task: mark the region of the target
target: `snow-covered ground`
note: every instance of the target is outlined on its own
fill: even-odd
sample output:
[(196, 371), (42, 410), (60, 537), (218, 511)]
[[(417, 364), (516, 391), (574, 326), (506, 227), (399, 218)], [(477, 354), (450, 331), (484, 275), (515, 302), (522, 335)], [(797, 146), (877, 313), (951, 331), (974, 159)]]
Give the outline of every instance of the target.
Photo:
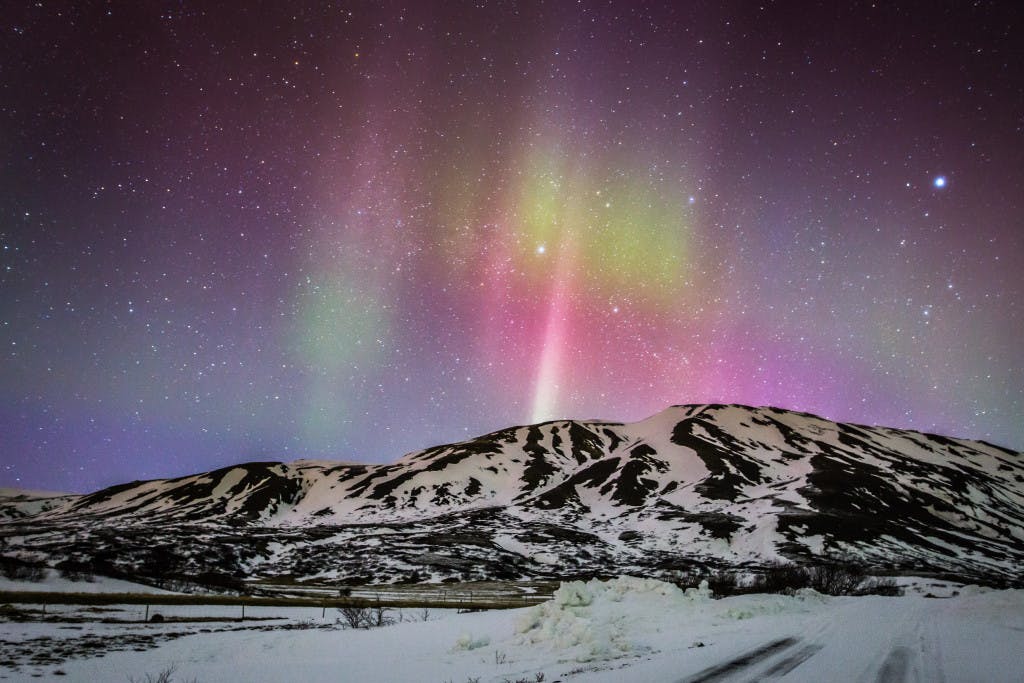
[[(436, 682), (571, 681), (585, 683), (770, 680), (811, 681), (1024, 681), (1024, 591), (997, 591), (964, 587), (937, 598), (923, 597), (932, 590), (909, 591), (904, 597), (824, 597), (808, 590), (791, 597), (774, 595), (737, 596), (716, 601), (700, 590), (683, 591), (658, 581), (624, 578), (612, 581), (564, 584), (550, 601), (531, 608), (474, 613), (412, 610), (390, 613), (403, 622), (377, 629), (351, 631), (334, 625), (338, 612), (307, 608), (263, 608), (246, 616), (282, 618), (268, 621), (134, 623), (0, 622), (0, 679), (11, 680), (127, 681), (176, 665), (174, 680), (275, 682), (282, 681)], [(167, 607), (167, 616), (236, 616), (237, 608)], [(33, 647), (38, 653), (72, 652), (60, 662), (32, 662)], [(138, 606), (126, 606), (118, 618), (137, 619)]]
[(56, 570), (45, 567), (43, 580), (33, 581), (13, 580), (0, 576), (0, 591), (14, 591), (68, 593), (124, 593), (167, 594), (171, 592), (146, 585), (104, 576), (91, 576), (89, 580), (72, 580), (65, 578)]

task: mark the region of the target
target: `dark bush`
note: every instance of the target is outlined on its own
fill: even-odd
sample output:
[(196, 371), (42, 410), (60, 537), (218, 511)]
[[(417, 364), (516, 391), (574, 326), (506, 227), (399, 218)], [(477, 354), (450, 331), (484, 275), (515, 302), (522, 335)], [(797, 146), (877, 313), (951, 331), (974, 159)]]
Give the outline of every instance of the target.
[(135, 574), (124, 570), (116, 563), (115, 558), (111, 556), (113, 551), (106, 551), (75, 562), (76, 569), (94, 576), (105, 576), (113, 578), (119, 578), (130, 580), (134, 578)]
[(70, 559), (66, 559), (56, 564), (55, 567), (63, 578), (77, 582), (93, 582), (95, 578), (88, 563)]
[(725, 571), (719, 571), (711, 574), (706, 577), (709, 588), (715, 596), (729, 596), (737, 593), (738, 588), (738, 578), (736, 573)]
[(354, 629), (363, 628), (367, 618), (367, 608), (359, 607), (341, 607), (338, 610), (341, 615), (339, 622), (348, 627)]
[(193, 580), (196, 585), (206, 588), (225, 591), (240, 592), (245, 592), (246, 586), (244, 581), (229, 574), (213, 571), (205, 571), (196, 575)]
[(873, 577), (865, 580), (860, 586), (857, 593), (861, 595), (900, 596), (904, 595), (904, 589), (897, 584), (894, 578), (883, 578)]
[(422, 583), (425, 579), (424, 575), (420, 571), (416, 570), (412, 570), (405, 578), (399, 580), (398, 583), (407, 584), (417, 584)]
[(172, 587), (168, 585), (175, 579), (181, 576), (180, 570), (183, 566), (184, 560), (172, 546), (166, 545), (160, 545), (149, 549), (143, 554), (138, 569), (142, 577), (148, 579), (151, 584), (159, 588)]
[(880, 579), (868, 577), (864, 566), (855, 561), (836, 560), (810, 567), (806, 567), (778, 562), (767, 565), (762, 572), (743, 592), (784, 593), (791, 593), (802, 588), (811, 588), (820, 593), (833, 596), (848, 595), (903, 595), (902, 590), (893, 579)]
[[(174, 683), (175, 680), (173, 676), (177, 669), (177, 665), (172, 665), (156, 674), (146, 674), (145, 678), (137, 679), (131, 676), (128, 677), (129, 683)], [(194, 677), (189, 683), (197, 683)]]
[(45, 566), (41, 564), (31, 563), (17, 558), (9, 557), (0, 557), (0, 574), (11, 580), (16, 580), (34, 582), (41, 582), (45, 577)]
[(738, 577), (735, 572), (719, 570), (706, 573), (691, 571), (678, 574), (674, 581), (675, 585), (684, 590), (691, 588), (698, 588), (702, 581), (707, 581), (708, 587), (714, 596), (723, 597), (736, 594), (740, 591)]
[(852, 562), (831, 562), (812, 567), (809, 571), (810, 587), (820, 593), (834, 596), (855, 594), (866, 577), (865, 569), (860, 564)]
[(676, 586), (683, 590), (690, 588), (697, 588), (703, 576), (701, 573), (694, 571), (687, 571), (685, 572), (676, 572), (673, 582)]
[(362, 628), (367, 629), (381, 627), (393, 624), (394, 620), (389, 614), (392, 609), (379, 605), (371, 607), (339, 607), (339, 612), (343, 617), (338, 621), (347, 627), (354, 629)]
[(374, 578), (372, 575), (358, 575), (354, 576), (346, 577), (341, 581), (345, 584), (351, 586), (360, 586), (369, 584), (373, 582)]
[(765, 566), (761, 574), (757, 576), (747, 588), (748, 592), (769, 593), (782, 593), (791, 592), (809, 586), (810, 580), (809, 571), (805, 568), (794, 564), (779, 562), (772, 562)]
[(30, 617), (29, 613), (13, 606), (10, 604), (0, 605), (0, 622), (7, 621), (20, 622), (27, 621)]

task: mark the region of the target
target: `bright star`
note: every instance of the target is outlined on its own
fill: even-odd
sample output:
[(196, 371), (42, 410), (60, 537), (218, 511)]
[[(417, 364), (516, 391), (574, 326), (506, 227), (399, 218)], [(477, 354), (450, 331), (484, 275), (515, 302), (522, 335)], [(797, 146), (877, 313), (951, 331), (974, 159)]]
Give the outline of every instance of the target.
[(539, 245), (536, 250), (537, 254), (544, 254), (546, 251), (546, 247), (543, 245)]
[(935, 188), (943, 188), (947, 185), (947, 180), (945, 176), (939, 175), (933, 180), (933, 184)]

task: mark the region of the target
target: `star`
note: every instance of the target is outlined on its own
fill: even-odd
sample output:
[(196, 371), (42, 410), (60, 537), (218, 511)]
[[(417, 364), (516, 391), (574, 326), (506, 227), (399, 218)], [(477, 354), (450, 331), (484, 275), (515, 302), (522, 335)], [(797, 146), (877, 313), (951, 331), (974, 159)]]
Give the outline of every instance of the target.
[(947, 179), (944, 175), (939, 175), (934, 178), (933, 182), (933, 186), (938, 189), (946, 188), (947, 183)]

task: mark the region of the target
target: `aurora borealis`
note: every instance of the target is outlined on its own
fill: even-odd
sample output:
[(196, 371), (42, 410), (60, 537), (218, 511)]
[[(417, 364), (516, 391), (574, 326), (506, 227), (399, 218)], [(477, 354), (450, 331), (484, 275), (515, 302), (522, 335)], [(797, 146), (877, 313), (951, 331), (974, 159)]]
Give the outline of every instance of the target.
[(0, 485), (82, 491), (133, 479), (180, 475), (249, 460), (328, 459), (387, 462), (411, 450), (553, 417), (637, 420), (677, 403), (719, 402), (776, 405), (842, 420), (934, 431), (1024, 449), (1024, 66), (1018, 45), (1024, 12), (1014, 3), (863, 3), (627, 2), (424, 2), (406, 3), (17, 3), (0, 18), (0, 180), (0, 435)]

